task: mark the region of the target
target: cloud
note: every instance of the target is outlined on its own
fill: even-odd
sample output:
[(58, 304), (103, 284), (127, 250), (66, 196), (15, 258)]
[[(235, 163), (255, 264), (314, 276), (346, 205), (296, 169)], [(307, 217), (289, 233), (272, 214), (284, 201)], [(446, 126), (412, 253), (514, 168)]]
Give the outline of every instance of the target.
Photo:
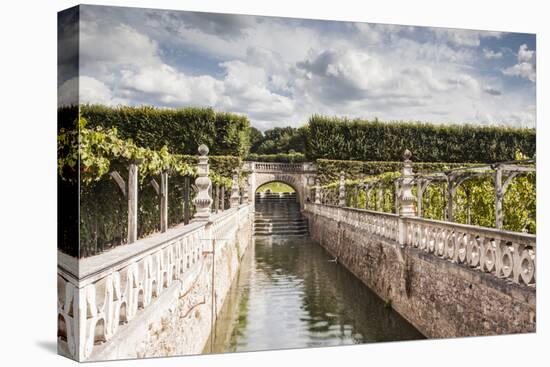
[(536, 78), (536, 62), (535, 51), (529, 50), (526, 44), (522, 44), (519, 49), (517, 57), (518, 63), (501, 71), (505, 75), (512, 76), (516, 76), (530, 80), (531, 82), (535, 82)]
[[(497, 52), (479, 47), (483, 38), (503, 37), (498, 33), (355, 23), (337, 23), (292, 19), (149, 10), (145, 13), (136, 11), (127, 16), (117, 8), (92, 17), (89, 12), (81, 14), (81, 101), (110, 104), (151, 105), (163, 107), (210, 106), (219, 110), (246, 114), (254, 125), (263, 129), (277, 126), (302, 125), (312, 113), (390, 120), (419, 120), (437, 122), (478, 122), (499, 121), (503, 124), (527, 123), (533, 115), (528, 111), (519, 118), (518, 111), (526, 111), (525, 106), (534, 103), (531, 90), (510, 90), (501, 79), (484, 75), (477, 63), (496, 58)], [(518, 63), (534, 63), (534, 51), (519, 48)], [(69, 90), (78, 81), (74, 80), (59, 88), (60, 96)]]
[(501, 51), (496, 52), (492, 50), (485, 48), (483, 50), (483, 55), (485, 59), (498, 59), (502, 58), (503, 54)]
[(437, 40), (445, 42), (456, 47), (460, 47), (464, 46), (469, 47), (475, 47), (479, 46), (481, 42), (481, 38), (500, 38), (502, 34), (501, 32), (482, 31), (464, 30), (458, 29), (436, 28), (431, 28)]
[(484, 92), (490, 95), (496, 96), (500, 96), (502, 93), (502, 92), (492, 87), (488, 86), (484, 88)]

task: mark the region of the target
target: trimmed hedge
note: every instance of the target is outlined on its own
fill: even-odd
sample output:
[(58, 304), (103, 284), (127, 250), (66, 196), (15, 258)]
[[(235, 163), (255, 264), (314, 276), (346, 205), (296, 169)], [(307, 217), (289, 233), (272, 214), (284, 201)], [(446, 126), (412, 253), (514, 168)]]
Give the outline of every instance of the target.
[(535, 129), (495, 127), (483, 127), (471, 125), (437, 125), (424, 123), (388, 122), (370, 121), (313, 115), (304, 129), (304, 136), (306, 148), (306, 156), (310, 159), (325, 158), (329, 159), (375, 161), (400, 161), (405, 148), (413, 153), (414, 160), (426, 162), (481, 162), (488, 163), (513, 160), (517, 150), (532, 158), (536, 150), (536, 134)]
[[(146, 106), (136, 107), (121, 106), (117, 107), (108, 107), (100, 105), (80, 105), (81, 116), (87, 120), (90, 127), (116, 127), (121, 138), (126, 139), (131, 138), (137, 145), (159, 151), (163, 146), (167, 146), (170, 152), (180, 154), (197, 154), (198, 145), (205, 143), (209, 148), (211, 155), (232, 155), (243, 157), (247, 155), (250, 147), (249, 136), (250, 122), (246, 116), (221, 112), (216, 112), (210, 108), (193, 108), (163, 109)], [(63, 110), (58, 113), (63, 114)]]

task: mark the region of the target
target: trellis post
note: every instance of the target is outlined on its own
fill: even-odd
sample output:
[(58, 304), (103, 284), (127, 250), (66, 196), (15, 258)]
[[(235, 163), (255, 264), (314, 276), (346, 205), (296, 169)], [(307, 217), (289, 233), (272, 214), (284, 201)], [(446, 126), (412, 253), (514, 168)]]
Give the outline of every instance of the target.
[(216, 185), (214, 191), (214, 212), (217, 213), (219, 212), (219, 196), (220, 186), (218, 185)]
[(345, 207), (346, 202), (345, 193), (345, 174), (342, 170), (340, 174), (339, 190), (339, 194), (338, 199), (339, 199), (338, 204), (340, 207)]
[(195, 221), (210, 221), (212, 199), (209, 194), (209, 190), (211, 186), (211, 181), (208, 175), (209, 171), (208, 156), (209, 149), (205, 144), (201, 144), (198, 149), (199, 155), (197, 167), (198, 178), (194, 181), (198, 191), (194, 201), (196, 208), (196, 212), (193, 219)]
[(456, 186), (453, 181), (455, 176), (451, 175), (447, 175), (446, 177), (447, 183), (447, 197), (448, 195), (447, 205), (446, 210), (447, 208), (447, 221), (452, 222), (453, 220), (453, 214), (454, 198), (456, 191)]
[(128, 237), (127, 241), (129, 245), (137, 240), (138, 220), (138, 164), (135, 162), (131, 162), (128, 167), (128, 186), (127, 190), (128, 208)]
[(412, 162), (410, 159), (412, 154), (407, 148), (404, 153), (404, 161), (401, 173), (402, 177), (401, 179), (400, 202), (398, 226), (398, 235), (399, 243), (403, 248), (405, 245), (407, 236), (406, 217), (416, 216), (415, 207), (416, 198), (412, 195), (412, 185), (413, 179)]
[(168, 176), (169, 174), (167, 168), (161, 172), (161, 183), (159, 192), (160, 200), (160, 231), (165, 233), (168, 228)]
[(230, 198), (230, 208), (234, 208), (239, 206), (240, 198), (239, 192), (238, 177), (238, 171), (234, 170), (232, 181), (232, 192)]
[(495, 193), (495, 225), (497, 229), (502, 229), (503, 225), (503, 196), (502, 174), (502, 170), (500, 166), (497, 166), (495, 170), (495, 177), (494, 181)]
[(190, 178), (189, 176), (185, 176), (184, 181), (184, 193), (183, 197), (184, 203), (184, 224), (188, 224), (190, 219)]
[(421, 217), (423, 208), (422, 206), (423, 196), (423, 187), (422, 180), (418, 179), (417, 182), (417, 216)]
[(383, 204), (384, 190), (382, 185), (380, 183), (378, 186), (378, 211), (383, 211)]

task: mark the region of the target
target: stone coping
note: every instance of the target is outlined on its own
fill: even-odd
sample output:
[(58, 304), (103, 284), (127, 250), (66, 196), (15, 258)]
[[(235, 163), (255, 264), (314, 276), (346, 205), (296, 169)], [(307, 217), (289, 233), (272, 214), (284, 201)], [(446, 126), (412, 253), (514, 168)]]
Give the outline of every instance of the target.
[(455, 228), (470, 232), (475, 232), (499, 238), (513, 239), (517, 239), (521, 241), (536, 242), (536, 235), (528, 233), (510, 231), (487, 227), (472, 225), (458, 223), (424, 218), (420, 217), (402, 216), (392, 213), (381, 212), (358, 208), (343, 207), (336, 205), (326, 204), (306, 203), (306, 209), (308, 205), (316, 205), (316, 206), (363, 212), (375, 215), (398, 217), (410, 222), (416, 222), (431, 225), (435, 225)]
[(488, 227), (464, 224), (439, 220), (436, 220), (418, 217), (403, 217), (406, 221), (415, 222), (431, 225), (436, 225), (444, 227), (450, 227), (460, 229), (466, 232), (474, 232), (498, 238), (517, 239), (520, 241), (536, 242), (536, 235), (534, 234), (504, 230)]
[(79, 259), (68, 255), (58, 250), (58, 271), (79, 287), (81, 287), (90, 282), (100, 278), (106, 273), (112, 272), (115, 267), (121, 268), (144, 257), (168, 244), (175, 239), (192, 233), (211, 223), (223, 220), (228, 216), (237, 213), (239, 209), (247, 206), (249, 204), (242, 204), (237, 208), (230, 208), (217, 214), (213, 214), (210, 221), (193, 221), (186, 225), (181, 223), (169, 229), (163, 233), (157, 233), (139, 240), (129, 245), (122, 245), (103, 253), (79, 260)]
[[(396, 217), (394, 218), (401, 217), (397, 214), (393, 213), (382, 212), (371, 210), (358, 208), (344, 207), (336, 205), (330, 204), (322, 204), (311, 202), (305, 204), (306, 208), (309, 205), (313, 205), (321, 207), (326, 207), (336, 209), (340, 209), (344, 210), (353, 211), (375, 215), (383, 216)], [(444, 222), (442, 223), (446, 223), (448, 222)]]

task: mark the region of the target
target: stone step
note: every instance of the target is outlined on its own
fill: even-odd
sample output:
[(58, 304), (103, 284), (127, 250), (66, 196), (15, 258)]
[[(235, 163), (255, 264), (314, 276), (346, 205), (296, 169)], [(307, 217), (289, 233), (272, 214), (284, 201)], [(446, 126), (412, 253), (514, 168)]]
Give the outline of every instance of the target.
[(305, 223), (301, 224), (296, 224), (268, 225), (254, 225), (254, 230), (281, 230), (290, 229), (294, 230), (299, 229), (305, 229), (309, 226)]
[(308, 233), (309, 232), (305, 229), (302, 229), (298, 230), (291, 230), (271, 231), (255, 231), (254, 234), (257, 235), (307, 235)]

